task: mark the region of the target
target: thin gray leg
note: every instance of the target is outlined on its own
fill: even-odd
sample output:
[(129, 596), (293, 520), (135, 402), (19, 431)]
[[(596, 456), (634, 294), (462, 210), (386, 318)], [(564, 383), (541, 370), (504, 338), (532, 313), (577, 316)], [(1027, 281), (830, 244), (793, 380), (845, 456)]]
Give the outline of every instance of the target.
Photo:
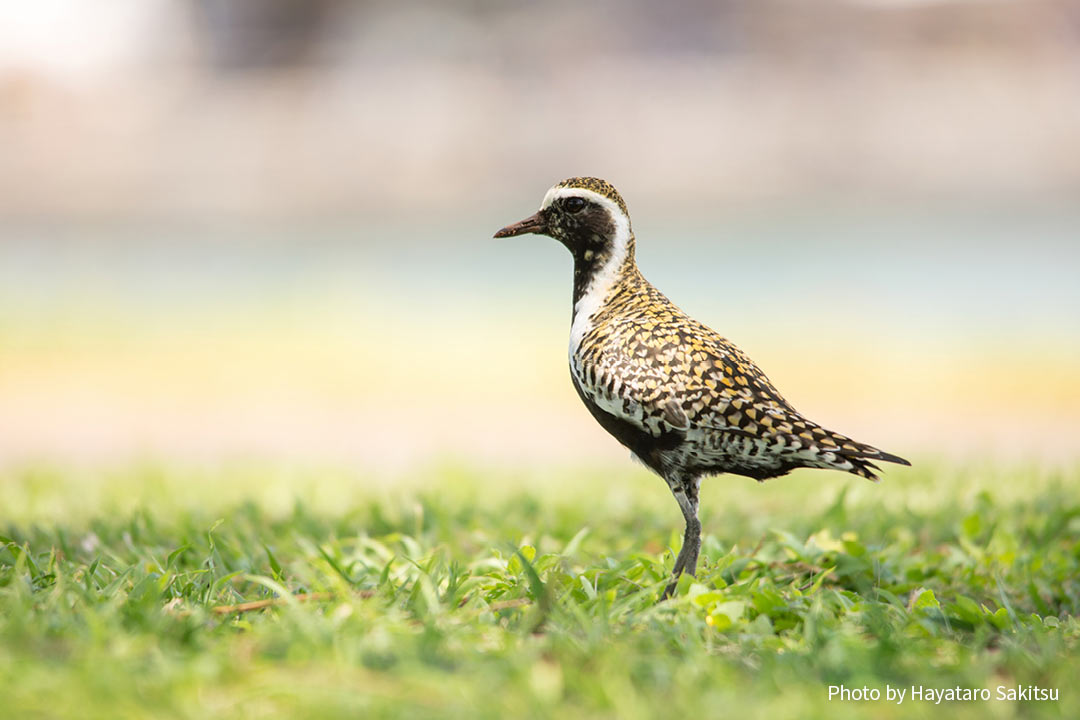
[(675, 563), (673, 570), (673, 578), (661, 596), (661, 600), (667, 599), (674, 591), (678, 580), (682, 573), (687, 571), (691, 576), (695, 574), (701, 543), (701, 526), (697, 515), (699, 478), (695, 478), (691, 480), (671, 482), (669, 484), (684, 516), (686, 525), (683, 544)]

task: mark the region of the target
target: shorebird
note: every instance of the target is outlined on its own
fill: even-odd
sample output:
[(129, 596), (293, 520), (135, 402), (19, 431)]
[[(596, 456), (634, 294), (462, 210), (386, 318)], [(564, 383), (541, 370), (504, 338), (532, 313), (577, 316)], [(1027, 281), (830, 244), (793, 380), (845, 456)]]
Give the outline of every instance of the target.
[(635, 261), (635, 239), (626, 205), (614, 186), (599, 178), (577, 177), (562, 181), (547, 191), (538, 213), (495, 232), (496, 239), (535, 233), (558, 239), (572, 254), (574, 263), (573, 304), (568, 360), (574, 387), (595, 420), (649, 468), (665, 480), (685, 518), (684, 541), (661, 599), (671, 596), (681, 573), (695, 574), (701, 542), (701, 527), (698, 515), (700, 481), (704, 477), (725, 472), (764, 481), (802, 467), (843, 470), (877, 482), (875, 460), (910, 466), (909, 461), (826, 429), (804, 417), (785, 400), (753, 362), (731, 342), (683, 312), (643, 277)]

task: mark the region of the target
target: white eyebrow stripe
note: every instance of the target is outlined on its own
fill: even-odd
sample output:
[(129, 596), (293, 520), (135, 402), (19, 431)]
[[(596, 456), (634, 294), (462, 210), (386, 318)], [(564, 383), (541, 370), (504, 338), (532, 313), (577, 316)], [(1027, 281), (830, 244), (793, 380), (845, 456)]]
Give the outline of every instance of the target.
[(561, 189), (556, 186), (552, 186), (546, 193), (540, 208), (542, 210), (546, 209), (553, 203), (556, 198), (556, 193)]
[(591, 190), (575, 187), (562, 187), (554, 186), (546, 194), (540, 208), (543, 211), (559, 199), (572, 196), (581, 197), (601, 205), (610, 211), (616, 220), (621, 217), (626, 218), (625, 214), (618, 204), (607, 197)]

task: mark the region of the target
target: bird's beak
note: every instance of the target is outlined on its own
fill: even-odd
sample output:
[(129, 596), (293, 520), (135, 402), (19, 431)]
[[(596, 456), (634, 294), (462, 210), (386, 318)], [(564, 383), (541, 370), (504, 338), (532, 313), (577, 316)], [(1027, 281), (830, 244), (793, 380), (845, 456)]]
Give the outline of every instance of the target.
[(547, 226), (541, 211), (525, 219), (507, 226), (497, 231), (494, 235), (495, 238), (501, 238), (510, 237), (532, 233), (543, 234), (547, 231)]

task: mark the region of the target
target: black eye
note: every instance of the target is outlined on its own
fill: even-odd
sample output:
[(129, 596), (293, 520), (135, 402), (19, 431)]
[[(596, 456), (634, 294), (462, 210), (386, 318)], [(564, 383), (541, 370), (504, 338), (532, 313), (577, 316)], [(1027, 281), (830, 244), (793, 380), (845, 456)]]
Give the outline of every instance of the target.
[(581, 197), (570, 196), (564, 202), (564, 208), (569, 213), (574, 213), (578, 212), (584, 208), (587, 202)]

